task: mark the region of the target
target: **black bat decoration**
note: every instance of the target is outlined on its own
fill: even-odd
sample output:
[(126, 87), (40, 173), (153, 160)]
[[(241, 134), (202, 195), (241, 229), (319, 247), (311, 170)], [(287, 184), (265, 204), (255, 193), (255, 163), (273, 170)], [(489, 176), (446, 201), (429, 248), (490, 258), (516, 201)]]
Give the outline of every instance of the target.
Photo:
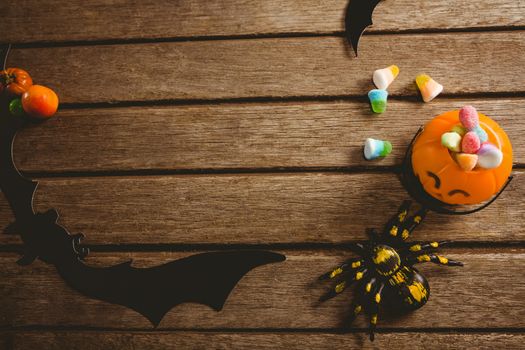
[(346, 36), (354, 51), (356, 56), (358, 55), (358, 44), (361, 37), (366, 28), (372, 24), (372, 15), (375, 8), (381, 0), (350, 0), (350, 3), (348, 4), (345, 19)]
[(81, 245), (82, 234), (71, 235), (65, 228), (57, 223), (58, 217), (57, 210), (51, 209), (44, 213), (35, 213), (33, 206), (33, 199), (38, 183), (22, 176), (14, 164), (12, 154), (13, 142), (18, 130), (28, 122), (20, 117), (10, 116), (5, 107), (5, 103), (1, 103), (0, 112), (0, 188), (4, 194), (14, 214), (15, 222), (7, 227), (5, 234), (19, 234), (23, 242), (25, 251), (18, 264), (23, 265), (31, 264), (37, 258), (56, 267), (58, 272), (68, 285), (86, 296), (129, 307), (145, 316), (154, 326), (158, 325), (166, 313), (178, 304), (189, 302), (194, 302), (207, 305), (217, 311), (221, 310), (231, 291), (243, 276), (256, 267), (270, 263), (284, 261), (286, 256), (273, 252), (260, 250), (228, 251), (197, 254), (161, 265), (148, 268), (134, 268), (131, 260), (118, 265), (101, 268), (88, 266), (82, 261), (90, 251)]
[(195, 302), (210, 306), (217, 311), (221, 310), (229, 294), (241, 278), (253, 268), (266, 264), (285, 260), (285, 256), (273, 252), (257, 250), (213, 252), (194, 255), (151, 268), (136, 268), (131, 265), (132, 261), (105, 268), (97, 268), (86, 265), (82, 261), (89, 253), (88, 249), (80, 245), (83, 234), (72, 235), (62, 226), (57, 223), (58, 214), (53, 208), (44, 213), (34, 213), (32, 202), (37, 183), (23, 177), (15, 167), (12, 158), (12, 142), (21, 120), (2, 114), (0, 124), (1, 133), (0, 148), (0, 186), (14, 213), (16, 221), (5, 230), (6, 234), (20, 234), (25, 248), (24, 256), (17, 262), (21, 265), (29, 265), (37, 258), (56, 267), (58, 272), (68, 285), (87, 296), (128, 307), (140, 313), (150, 320), (153, 325), (157, 326), (165, 314), (176, 305), (187, 302)]

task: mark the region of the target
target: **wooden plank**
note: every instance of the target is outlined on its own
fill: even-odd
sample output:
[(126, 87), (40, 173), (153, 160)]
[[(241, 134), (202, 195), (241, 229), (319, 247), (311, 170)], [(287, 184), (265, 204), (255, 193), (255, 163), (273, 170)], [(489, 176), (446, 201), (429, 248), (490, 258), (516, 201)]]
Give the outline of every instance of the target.
[[(283, 251), (287, 256), (287, 261), (257, 268), (244, 277), (231, 294), (223, 310), (219, 314), (206, 306), (195, 304), (183, 304), (170, 311), (159, 325), (160, 329), (219, 329), (232, 328), (293, 329), (333, 329), (342, 327), (351, 306), (352, 292), (346, 292), (319, 306), (317, 300), (330, 285), (315, 283), (317, 277), (350, 256), (346, 251)], [(525, 250), (519, 249), (475, 250), (450, 249), (442, 251), (444, 255), (463, 261), (466, 266), (453, 268), (429, 264), (419, 265), (419, 271), (426, 276), (431, 286), (431, 297), (423, 309), (401, 317), (385, 316), (379, 323), (380, 329), (441, 328), (525, 328), (525, 286), (522, 267), (525, 262)], [(54, 268), (37, 261), (29, 267), (20, 267), (15, 263), (17, 256), (12, 253), (1, 253), (0, 258), (0, 326), (29, 326), (110, 327), (116, 329), (153, 329), (148, 321), (139, 314), (127, 308), (87, 298), (70, 289), (60, 278)], [(96, 266), (108, 266), (134, 257), (134, 266), (152, 266), (193, 253), (173, 253), (153, 252), (149, 253), (92, 253), (86, 262)], [(366, 317), (359, 317), (354, 324), (358, 328), (367, 328)]]
[[(17, 137), (15, 145), (15, 161), (21, 170), (34, 172), (71, 172), (148, 170), (246, 168), (319, 167), (388, 166), (401, 164), (408, 145), (418, 128), (434, 116), (451, 109), (457, 109), (466, 104), (471, 104), (500, 123), (516, 146), (525, 142), (525, 98), (492, 98), (488, 99), (441, 99), (429, 104), (394, 100), (390, 102), (388, 113), (373, 116), (366, 101), (315, 102), (300, 103), (232, 104), (128, 108), (78, 109), (60, 111), (55, 119), (25, 130)], [(367, 162), (362, 155), (363, 142), (368, 137), (390, 140), (394, 146), (393, 154), (378, 162)], [(514, 147), (514, 162), (525, 164), (525, 148)]]
[(525, 338), (524, 333), (433, 333), (415, 332), (378, 334), (374, 342), (367, 341), (365, 334), (289, 333), (244, 333), (186, 332), (106, 332), (88, 331), (82, 332), (66, 331), (47, 332), (0, 332), (0, 345), (5, 344), (5, 348), (15, 350), (29, 349), (56, 350), (69, 348), (74, 343), (77, 350), (120, 349), (147, 349), (151, 350), (171, 348), (182, 349), (297, 349), (340, 349), (344, 348), (377, 349), (406, 349), (408, 344), (414, 348), (423, 349), (465, 349), (471, 347), (475, 344), (476, 349), (489, 350), (496, 348), (513, 349), (521, 349)]
[(33, 74), (35, 81), (56, 88), (62, 102), (102, 102), (195, 99), (218, 99), (268, 97), (355, 95), (364, 97), (372, 87), (371, 76), (374, 69), (396, 63), (401, 69), (400, 76), (388, 91), (393, 95), (417, 95), (414, 78), (421, 72), (426, 72), (444, 85), (447, 94), (524, 92), (525, 71), (517, 68), (525, 65), (525, 37), (520, 31), (502, 32), (395, 35), (376, 35), (365, 38), (360, 46), (360, 58), (353, 57), (343, 38), (326, 37), (300, 38), (278, 38), (255, 40), (224, 40), (166, 43), (15, 49), (10, 56), (8, 64), (23, 67)]
[[(54, 1), (52, 6), (43, 6), (36, 0), (4, 0), (0, 5), (0, 12), (4, 14), (0, 27), (4, 40), (14, 42), (97, 40), (130, 38), (147, 39), (205, 36), (227, 36), (302, 33), (330, 33), (343, 31), (343, 20), (348, 0), (329, 0), (321, 2), (313, 0), (294, 1), (290, 0), (243, 1), (225, 0), (145, 1), (130, 1), (114, 0), (110, 2), (102, 0), (77, 1)], [(522, 0), (514, 1), (506, 0), (498, 1), (497, 5), (487, 0), (472, 2), (462, 0), (450, 1), (443, 0), (420, 2), (397, 0), (379, 4), (374, 14), (374, 24), (370, 31), (442, 30), (468, 28), (510, 27), (525, 25)], [(20, 25), (31, 19), (30, 26)]]
[[(83, 232), (87, 237), (86, 242), (94, 244), (154, 243), (181, 244), (213, 243), (222, 244), (237, 243), (248, 244), (289, 243), (339, 243), (365, 239), (365, 227), (381, 228), (408, 196), (394, 174), (362, 174), (316, 173), (312, 174), (269, 174), (127, 177), (52, 179), (41, 181), (35, 199), (36, 210), (44, 211), (52, 207), (58, 209), (61, 214), (61, 221), (72, 233)], [(525, 237), (525, 230), (517, 218), (525, 211), (523, 177), (519, 172), (508, 189), (491, 207), (460, 219), (431, 213), (415, 234), (416, 239), (425, 240), (484, 241), (522, 241)], [(6, 227), (13, 217), (5, 201), (1, 201), (0, 227)], [(17, 236), (0, 235), (0, 243), (19, 243)]]

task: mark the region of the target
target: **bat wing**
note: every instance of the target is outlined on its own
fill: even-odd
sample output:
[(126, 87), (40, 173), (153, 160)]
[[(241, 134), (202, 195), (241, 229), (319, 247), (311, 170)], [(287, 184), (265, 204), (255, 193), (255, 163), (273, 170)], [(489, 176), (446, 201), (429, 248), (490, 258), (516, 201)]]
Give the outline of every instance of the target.
[(361, 37), (366, 28), (372, 24), (372, 15), (375, 8), (381, 0), (350, 0), (347, 10), (345, 20), (346, 36), (352, 47), (357, 57), (358, 44)]
[[(86, 296), (129, 307), (144, 315), (156, 326), (167, 312), (176, 305), (187, 302), (194, 302), (207, 305), (216, 310), (221, 310), (229, 294), (242, 277), (255, 267), (285, 260), (283, 255), (266, 251), (245, 251), (215, 252), (198, 254), (150, 268), (134, 268), (130, 262), (105, 268), (89, 267), (78, 259), (78, 254), (69, 254), (69, 250), (59, 251), (62, 255), (56, 256), (57, 251), (51, 249), (52, 253), (46, 252), (62, 277), (69, 285)], [(0, 187), (10, 205), (16, 219), (16, 225), (8, 229), (15, 233), (18, 225), (26, 225), (35, 224), (34, 218), (33, 199), (38, 183), (23, 177), (15, 166), (12, 154), (14, 137), (23, 124), (21, 118), (12, 118), (5, 108), (0, 107)], [(29, 264), (40, 253), (30, 252), (31, 254), (21, 260), (21, 264)], [(2, 46), (0, 50), (0, 57), (4, 56), (4, 68), (10, 46)], [(65, 231), (65, 240), (70, 248), (76, 249), (73, 242), (76, 238), (71, 239)], [(25, 231), (33, 233), (35, 227), (27, 226)], [(55, 216), (53, 224), (57, 225)]]
[(34, 194), (38, 183), (27, 179), (21, 175), (15, 166), (12, 155), (13, 143), (15, 137), (18, 130), (22, 124), (21, 118), (13, 118), (7, 112), (2, 110), (0, 114), (0, 187), (11, 207), (15, 217), (18, 222), (23, 222), (34, 215), (32, 203)]
[(166, 313), (178, 304), (189, 302), (193, 302), (207, 305), (217, 311), (221, 310), (228, 296), (240, 279), (253, 268), (266, 264), (285, 260), (285, 256), (267, 251), (224, 251), (198, 254), (150, 268), (133, 268), (130, 262), (106, 268), (96, 268), (87, 266), (80, 262), (76, 264), (66, 264), (56, 267), (64, 279), (73, 287), (85, 295), (113, 303), (126, 306), (140, 313), (150, 320), (153, 325), (157, 326)]

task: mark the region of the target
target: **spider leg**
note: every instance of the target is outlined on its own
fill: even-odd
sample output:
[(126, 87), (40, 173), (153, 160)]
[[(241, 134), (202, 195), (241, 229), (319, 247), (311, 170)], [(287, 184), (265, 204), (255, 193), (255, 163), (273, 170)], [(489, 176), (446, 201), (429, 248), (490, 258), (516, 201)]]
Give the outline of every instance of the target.
[(458, 261), (452, 260), (442, 256), (431, 253), (432, 254), (424, 254), (416, 256), (413, 257), (409, 259), (409, 263), (414, 264), (428, 262), (432, 262), (440, 265), (453, 266), (463, 266), (463, 263)]
[(363, 310), (363, 306), (361, 302), (355, 301), (352, 304), (351, 308), (352, 312), (345, 322), (348, 326), (352, 324), (355, 319)]
[(374, 332), (376, 328), (378, 320), (379, 308), (379, 306), (381, 302), (381, 297), (384, 286), (384, 282), (381, 282), (379, 287), (375, 292), (373, 296), (373, 300), (371, 300), (371, 312), (369, 329), (370, 339), (372, 342), (374, 339)]
[(409, 237), (412, 232), (423, 220), (428, 212), (427, 208), (422, 208), (416, 212), (410, 219), (405, 222), (401, 230), (401, 232), (399, 236), (403, 241), (406, 241)]
[(366, 231), (365, 231), (369, 238), (369, 242), (375, 243), (376, 242), (380, 241), (381, 237), (380, 233), (374, 228), (367, 228)]
[(389, 236), (395, 237), (398, 235), (399, 229), (401, 225), (405, 220), (409, 209), (411, 204), (411, 200), (405, 200), (399, 208), (397, 213), (391, 218), (385, 226), (384, 231), (384, 235)]
[(346, 261), (342, 264), (336, 268), (324, 274), (319, 277), (319, 280), (323, 280), (332, 279), (342, 274), (342, 273), (351, 271), (359, 268), (364, 264), (364, 260), (360, 259), (351, 259)]
[(320, 297), (319, 301), (322, 302), (326, 301), (334, 297), (339, 294), (354, 283), (360, 280), (364, 277), (367, 272), (367, 268), (363, 268), (358, 270), (352, 278), (348, 278), (343, 280), (339, 282), (331, 289), (326, 293)]
[(349, 247), (351, 250), (361, 257), (368, 256), (368, 247), (364, 247), (366, 246), (360, 243), (354, 243), (349, 246)]
[(375, 290), (375, 287), (377, 280), (375, 277), (372, 277), (365, 285), (365, 290), (366, 294), (368, 294), (372, 292), (372, 290)]
[[(350, 315), (346, 318), (345, 323), (345, 328), (350, 328), (350, 326), (358, 315), (364, 310), (363, 300), (365, 299), (367, 293), (369, 293), (367, 290), (372, 288), (376, 281), (375, 277), (370, 279), (365, 284), (364, 281), (358, 287), (357, 292), (351, 305), (351, 309), (352, 311)], [(361, 289), (364, 288), (364, 291)]]
[(419, 255), (423, 252), (430, 250), (436, 249), (440, 247), (449, 243), (451, 242), (447, 241), (443, 241), (437, 242), (438, 241), (435, 241), (431, 242), (418, 243), (411, 245), (408, 249), (412, 254), (417, 253), (418, 256)]

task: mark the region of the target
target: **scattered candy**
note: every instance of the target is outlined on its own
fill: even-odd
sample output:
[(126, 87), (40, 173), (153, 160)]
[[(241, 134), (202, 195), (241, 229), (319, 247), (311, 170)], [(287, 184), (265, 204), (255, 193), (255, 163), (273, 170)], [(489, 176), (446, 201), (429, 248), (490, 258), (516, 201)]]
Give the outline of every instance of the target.
[(391, 153), (392, 149), (392, 145), (389, 141), (375, 140), (377, 139), (368, 138), (365, 140), (364, 153), (364, 157), (368, 160), (372, 160), (380, 157), (384, 157)]
[(461, 108), (459, 112), (459, 118), (462, 124), (466, 129), (470, 131), (474, 131), (478, 136), (482, 144), (488, 140), (488, 135), (484, 129), (480, 126), (479, 121), (479, 116), (477, 110), (472, 106), (468, 105)]
[(378, 89), (383, 89), (383, 90), (387, 89), (390, 84), (395, 80), (399, 73), (399, 69), (397, 65), (392, 65), (386, 68), (376, 70), (373, 74), (373, 81), (375, 85)]
[(472, 131), (468, 131), (464, 136), (462, 140), (462, 144), (461, 147), (463, 152), (473, 154), (477, 152), (480, 148), (480, 140), (478, 136), (475, 132)]
[(471, 171), (476, 165), (478, 161), (478, 154), (459, 153), (454, 157), (456, 157), (456, 161), (461, 168), (465, 171)]
[(454, 152), (460, 152), (461, 150), (461, 146), (462, 138), (460, 134), (455, 132), (447, 132), (442, 135), (441, 140), (442, 145), (446, 147), (450, 150)]
[(459, 119), (461, 123), (453, 126), (450, 132), (442, 134), (441, 141), (442, 145), (447, 148), (452, 152), (452, 156), (463, 170), (470, 171), (477, 166), (486, 169), (492, 169), (498, 167), (501, 163), (503, 159), (503, 155), (500, 149), (488, 141), (488, 135), (479, 122), (479, 115), (477, 111), (473, 106), (468, 105), (461, 108), (459, 112)]
[(382, 113), (386, 111), (388, 92), (385, 90), (378, 89), (374, 89), (369, 92), (368, 95), (371, 105), (373, 112), (378, 113)]
[(458, 124), (451, 128), (450, 132), (455, 132), (459, 134), (460, 136), (464, 136), (465, 134), (468, 130), (463, 127), (462, 125)]
[(430, 102), (443, 91), (443, 86), (435, 81), (429, 76), (425, 74), (421, 74), (416, 77), (416, 83), (421, 93), (424, 102)]
[(497, 168), (502, 162), (503, 158), (503, 154), (499, 148), (492, 144), (487, 142), (482, 145), (481, 146), (477, 154), (478, 156), (478, 166), (486, 169), (490, 169)]
[(479, 126), (479, 116), (477, 110), (472, 106), (468, 105), (463, 107), (462, 107), (459, 112), (459, 119), (463, 126), (469, 130), (472, 130)]
[(20, 116), (24, 115), (24, 112), (21, 101), (19, 98), (15, 98), (17, 99), (13, 99), (9, 104), (9, 111), (12, 115), (16, 116)]
[(488, 135), (486, 131), (479, 125), (478, 125), (471, 131), (473, 131), (477, 134), (479, 138), (481, 143), (487, 142), (488, 140)]

